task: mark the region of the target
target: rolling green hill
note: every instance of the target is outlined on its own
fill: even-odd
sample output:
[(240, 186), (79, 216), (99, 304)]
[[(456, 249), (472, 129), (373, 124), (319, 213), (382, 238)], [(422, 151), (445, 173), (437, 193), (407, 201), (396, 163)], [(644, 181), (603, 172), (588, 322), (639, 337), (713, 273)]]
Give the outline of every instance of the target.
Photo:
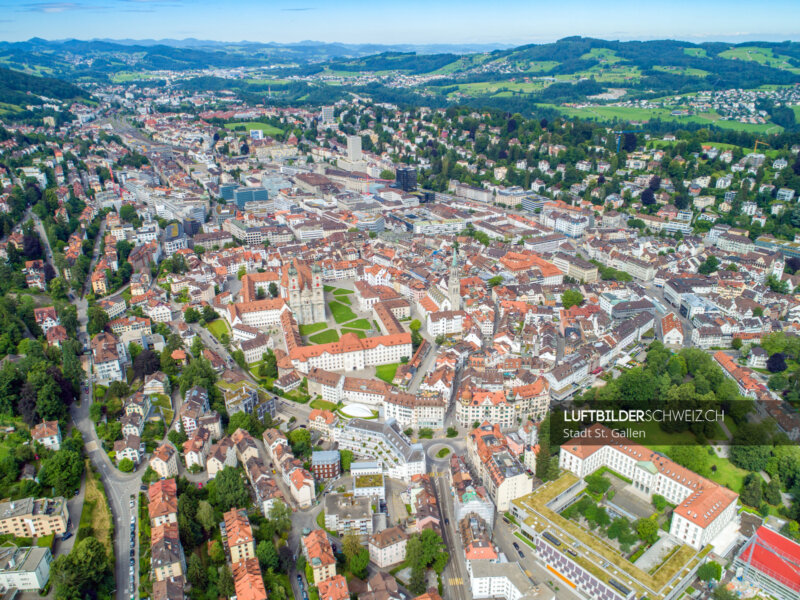
[(79, 87), (61, 80), (48, 77), (39, 77), (0, 67), (0, 104), (22, 107), (29, 105), (41, 105), (49, 99), (65, 101), (85, 99), (89, 96)]

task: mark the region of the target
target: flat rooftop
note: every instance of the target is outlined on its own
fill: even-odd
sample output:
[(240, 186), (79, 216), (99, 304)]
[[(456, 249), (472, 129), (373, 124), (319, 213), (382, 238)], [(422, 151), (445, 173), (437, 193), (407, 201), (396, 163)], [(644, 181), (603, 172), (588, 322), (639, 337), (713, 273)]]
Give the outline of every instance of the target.
[(554, 499), (568, 490), (580, 480), (573, 474), (565, 471), (557, 480), (546, 483), (530, 494), (513, 500), (512, 504), (527, 516), (523, 518), (524, 525), (538, 533), (547, 532), (563, 543), (558, 547), (542, 536), (539, 543), (549, 543), (563, 554), (567, 549), (574, 553), (565, 556), (602, 581), (608, 582), (612, 578), (635, 590), (637, 597), (646, 596), (652, 600), (662, 598), (671, 592), (674, 588), (713, 548), (709, 545), (697, 552), (688, 545), (681, 545), (662, 563), (653, 571), (649, 573), (638, 568), (608, 543), (582, 528), (575, 522), (565, 518), (547, 506)]

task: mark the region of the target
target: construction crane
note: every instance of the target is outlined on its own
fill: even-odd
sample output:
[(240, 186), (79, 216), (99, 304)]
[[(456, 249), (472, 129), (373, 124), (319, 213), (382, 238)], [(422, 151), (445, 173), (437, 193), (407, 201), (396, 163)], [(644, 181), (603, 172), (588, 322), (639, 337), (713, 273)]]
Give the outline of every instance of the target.
[(764, 147), (769, 147), (769, 144), (760, 140), (755, 140), (753, 152), (755, 154), (759, 145), (766, 146)]
[(621, 151), (620, 150), (621, 142), (622, 135), (626, 133), (636, 133), (645, 131), (643, 130), (620, 130), (618, 131), (613, 131), (612, 133), (616, 134), (617, 144), (617, 152)]

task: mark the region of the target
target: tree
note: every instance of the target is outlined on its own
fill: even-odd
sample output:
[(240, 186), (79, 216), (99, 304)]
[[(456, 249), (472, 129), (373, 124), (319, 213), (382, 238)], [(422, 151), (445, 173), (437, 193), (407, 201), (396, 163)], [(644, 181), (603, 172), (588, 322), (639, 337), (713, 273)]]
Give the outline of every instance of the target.
[(142, 477), (142, 482), (147, 485), (153, 483), (159, 479), (159, 475), (156, 471), (152, 469), (152, 467), (148, 465), (148, 466), (144, 473)]
[(366, 577), (368, 564), (370, 559), (369, 552), (366, 548), (362, 548), (359, 552), (348, 561), (348, 567), (352, 574), (356, 577), (363, 579)]
[(170, 430), (167, 436), (170, 442), (177, 447), (182, 447), (183, 443), (189, 439), (184, 432), (173, 429), (174, 430)]
[(125, 473), (129, 473), (133, 471), (135, 465), (132, 460), (126, 457), (121, 460), (118, 465), (119, 470)]
[(590, 492), (598, 495), (602, 495), (606, 493), (611, 485), (610, 480), (598, 473), (594, 473), (585, 477), (585, 481), (587, 482), (587, 488)]
[(582, 303), (584, 299), (582, 294), (576, 290), (567, 289), (562, 295), (561, 299), (564, 309), (568, 309), (574, 306), (578, 306)]
[(250, 504), (250, 497), (246, 486), (238, 469), (231, 467), (224, 467), (217, 475), (213, 481), (208, 484), (209, 492), (209, 500), (219, 511), (224, 512), (237, 507), (244, 507)]
[(281, 534), (289, 532), (291, 530), (292, 522), (291, 524), (292, 511), (284, 502), (276, 501), (271, 507), (269, 513), (269, 520), (274, 526), (276, 531)]
[(109, 318), (106, 312), (97, 306), (89, 307), (88, 314), (87, 332), (92, 336), (96, 335), (104, 330), (109, 320)]
[(698, 273), (708, 275), (718, 270), (719, 264), (719, 260), (716, 256), (710, 255), (706, 259), (698, 268)]
[(412, 569), (410, 576), (408, 588), (410, 592), (416, 595), (420, 595), (424, 593), (426, 589), (426, 571), (422, 568), (416, 567)]
[(205, 305), (202, 310), (202, 317), (205, 322), (209, 323), (219, 318), (218, 313), (209, 305)]
[(144, 380), (145, 377), (158, 371), (161, 366), (159, 354), (149, 349), (147, 349), (140, 352), (133, 361), (133, 366), (134, 376), (138, 379)]
[(636, 523), (636, 528), (637, 534), (641, 540), (650, 543), (654, 543), (658, 536), (658, 525), (657, 521), (651, 518), (646, 519), (639, 519)]
[(17, 412), (26, 424), (32, 427), (40, 420), (36, 408), (37, 396), (36, 389), (31, 382), (26, 382), (22, 387), (17, 405)]
[(628, 152), (632, 152), (636, 150), (637, 144), (637, 136), (633, 133), (623, 133), (622, 145), (622, 149)]
[(663, 496), (658, 494), (654, 494), (651, 499), (651, 501), (656, 510), (660, 512), (666, 508), (667, 504), (667, 500)]
[(289, 433), (288, 440), (291, 446), (294, 455), (298, 457), (304, 457), (310, 454), (311, 450), (311, 441), (310, 430), (302, 428), (297, 428)]
[(184, 313), (184, 321), (189, 324), (198, 322), (201, 317), (201, 313), (197, 309), (193, 307), (189, 307)]
[(231, 416), (227, 428), (227, 432), (230, 436), (238, 429), (242, 429), (247, 431), (256, 438), (260, 438), (266, 426), (259, 422), (257, 417), (251, 413), (239, 412)]
[(256, 549), (256, 555), (262, 568), (269, 568), (276, 570), (279, 565), (279, 557), (274, 545), (267, 541), (260, 541)]
[(210, 542), (209, 547), (208, 553), (210, 558), (214, 564), (219, 565), (223, 564), (226, 559), (225, 553), (221, 543), (215, 540)]
[(654, 192), (651, 188), (646, 188), (641, 194), (640, 198), (643, 205), (648, 206), (655, 204), (655, 197)]
[(269, 283), (268, 290), (269, 294), (272, 298), (276, 298), (279, 294), (279, 290), (277, 285), (274, 281)]
[(247, 273), (247, 271), (246, 267), (242, 266), (243, 267), (240, 267), (237, 273), (237, 277), (240, 281), (241, 280), (243, 276)]
[(84, 462), (80, 453), (72, 450), (63, 449), (44, 460), (39, 476), (41, 483), (53, 487), (56, 495), (71, 497), (74, 491), (78, 489), (84, 469)]
[(764, 491), (764, 498), (766, 502), (774, 506), (780, 505), (782, 500), (781, 491), (781, 481), (779, 476), (777, 473), (772, 476)]
[(273, 351), (270, 348), (262, 357), (262, 375), (266, 377), (277, 378), (278, 374), (277, 359)]
[(196, 519), (207, 533), (209, 533), (218, 526), (217, 520), (215, 517), (214, 509), (209, 502), (205, 500), (201, 500), (198, 504), (196, 515)]
[(787, 367), (785, 360), (785, 357), (783, 353), (775, 353), (768, 358), (766, 365), (768, 370), (772, 373), (776, 373), (785, 371)]
[[(51, 579), (56, 590), (56, 598), (73, 598), (76, 593), (78, 598), (93, 597), (108, 571), (109, 566), (107, 554), (105, 548), (100, 541), (93, 537), (87, 537), (76, 543), (71, 553), (59, 556), (53, 563), (51, 567)], [(92, 594), (87, 593), (91, 590)]]
[(216, 373), (208, 360), (204, 358), (198, 358), (191, 361), (187, 367), (185, 367), (179, 378), (179, 385), (181, 393), (185, 395), (186, 391), (192, 387), (197, 386), (203, 387), (207, 390), (211, 390), (217, 378)]
[(353, 458), (353, 451), (344, 449), (346, 450), (340, 450), (340, 460), (341, 470), (344, 472), (350, 470), (350, 466), (352, 462)]
[(738, 337), (733, 338), (733, 339), (731, 343), (731, 347), (736, 350), (740, 350), (742, 348), (743, 344), (742, 339)]
[(502, 276), (498, 275), (491, 278), (487, 281), (488, 286), (491, 288), (496, 287), (496, 286), (501, 284), (504, 280)]
[(187, 562), (187, 578), (194, 588), (202, 588), (206, 585), (207, 581), (206, 571), (203, 567), (199, 557), (197, 554), (191, 554)]
[(705, 582), (716, 581), (720, 581), (722, 577), (722, 569), (721, 565), (713, 561), (709, 561), (700, 566), (697, 571), (697, 576), (700, 580)]
[(194, 337), (191, 347), (191, 351), (192, 355), (196, 358), (200, 358), (205, 347), (199, 335)]
[(421, 327), (421, 323), (418, 319), (414, 319), (409, 323), (409, 327), (410, 331), (419, 331)]
[(760, 476), (756, 473), (751, 473), (746, 476), (740, 496), (742, 503), (752, 507), (759, 508), (762, 502), (762, 481)]
[(342, 539), (342, 552), (348, 561), (351, 559), (363, 549), (359, 536), (353, 533), (347, 533)]
[(217, 583), (217, 588), (219, 592), (223, 597), (228, 598), (236, 594), (234, 580), (230, 569), (227, 565), (223, 565), (219, 571), (219, 577)]

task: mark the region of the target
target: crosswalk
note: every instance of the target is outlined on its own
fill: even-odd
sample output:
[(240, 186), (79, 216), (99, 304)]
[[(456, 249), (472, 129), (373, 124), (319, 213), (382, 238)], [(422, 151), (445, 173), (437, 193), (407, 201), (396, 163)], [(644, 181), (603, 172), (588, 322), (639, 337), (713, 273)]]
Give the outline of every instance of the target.
[(460, 577), (452, 577), (448, 578), (448, 584), (451, 586), (456, 586), (463, 585), (463, 579)]

